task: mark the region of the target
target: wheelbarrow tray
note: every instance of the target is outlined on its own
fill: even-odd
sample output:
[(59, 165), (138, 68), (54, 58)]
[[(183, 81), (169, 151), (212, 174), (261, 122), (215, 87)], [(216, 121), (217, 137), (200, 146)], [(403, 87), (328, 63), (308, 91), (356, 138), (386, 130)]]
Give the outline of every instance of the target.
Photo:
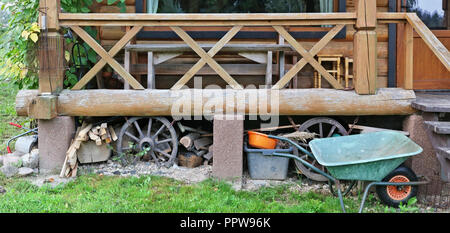
[(401, 164), (409, 157), (421, 153), (423, 149), (402, 133), (389, 131), (380, 132), (320, 139), (314, 139), (309, 144), (313, 154), (319, 164), (325, 166), (332, 176), (340, 180), (380, 181)]

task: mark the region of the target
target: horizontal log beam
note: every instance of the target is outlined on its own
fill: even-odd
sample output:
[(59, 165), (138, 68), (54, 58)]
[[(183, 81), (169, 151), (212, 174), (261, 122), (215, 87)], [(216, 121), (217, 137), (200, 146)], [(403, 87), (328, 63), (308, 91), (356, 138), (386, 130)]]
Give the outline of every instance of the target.
[[(177, 106), (182, 102), (190, 105), (192, 115), (200, 115), (202, 108), (207, 115), (223, 113), (223, 109), (232, 109), (236, 112), (237, 106), (241, 106), (242, 113), (253, 115), (256, 107), (258, 115), (272, 115), (263, 113), (275, 113), (278, 105), (278, 115), (408, 115), (416, 112), (411, 106), (411, 102), (416, 99), (413, 91), (394, 88), (379, 89), (375, 95), (359, 95), (352, 91), (343, 91), (331, 89), (291, 89), (275, 90), (259, 89), (231, 90), (203, 89), (200, 97), (191, 89), (173, 91), (167, 90), (85, 90), (75, 91), (65, 90), (60, 93), (57, 103), (58, 114), (70, 116), (165, 116), (172, 115), (172, 107)], [(23, 90), (18, 93), (16, 100), (16, 110), (18, 115), (27, 117), (29, 104), (37, 97), (37, 90)], [(268, 110), (261, 112), (259, 106), (263, 99), (269, 99)], [(237, 100), (234, 104), (225, 104), (225, 98)], [(256, 97), (257, 98), (249, 100), (249, 96)]]

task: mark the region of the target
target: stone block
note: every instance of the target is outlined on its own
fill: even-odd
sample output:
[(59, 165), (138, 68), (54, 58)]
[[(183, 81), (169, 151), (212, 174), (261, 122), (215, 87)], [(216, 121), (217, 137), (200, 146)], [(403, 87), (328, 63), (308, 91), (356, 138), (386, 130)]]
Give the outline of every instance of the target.
[(5, 156), (4, 155), (3, 161), (3, 165), (6, 166), (12, 166), (17, 167), (17, 168), (22, 166), (22, 158), (17, 156), (9, 155)]
[[(436, 156), (436, 152), (431, 143), (427, 134), (425, 126), (423, 116), (415, 114), (407, 117), (404, 121), (403, 130), (410, 133), (410, 139), (416, 143), (423, 148), (423, 152), (421, 154), (414, 156), (407, 161), (407, 165), (410, 166), (417, 175), (422, 175), (426, 176), (432, 180), (438, 180), (440, 177), (440, 165), (438, 160)], [(421, 187), (419, 185), (419, 190)]]
[(74, 136), (75, 132), (75, 123), (73, 117), (64, 116), (60, 116), (50, 120), (39, 120), (39, 128), (38, 132), (39, 138), (38, 142), (39, 154), (39, 169), (41, 173), (55, 173), (59, 174), (65, 159), (66, 153), (70, 145), (71, 141)]
[(238, 115), (218, 115), (214, 117), (213, 136), (213, 168), (212, 175), (220, 179), (238, 179), (242, 180), (243, 170), (243, 149), (244, 127), (244, 116)]

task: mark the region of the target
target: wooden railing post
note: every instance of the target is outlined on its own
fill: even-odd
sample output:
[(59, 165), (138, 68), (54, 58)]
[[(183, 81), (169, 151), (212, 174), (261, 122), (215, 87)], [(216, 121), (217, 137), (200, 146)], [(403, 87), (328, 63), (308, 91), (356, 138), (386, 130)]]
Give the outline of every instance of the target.
[(406, 23), (404, 28), (404, 32), (405, 54), (405, 70), (404, 75), (405, 73), (404, 82), (404, 89), (411, 90), (413, 89), (413, 70), (414, 66), (413, 61), (414, 40), (413, 35), (413, 27), (408, 23)]
[(40, 0), (39, 24), (41, 31), (39, 41), (39, 93), (46, 93), (57, 94), (62, 91), (63, 87), (64, 69), (64, 53), (63, 48), (64, 38), (59, 32), (60, 27), (59, 26), (58, 15), (60, 12), (60, 0)]
[(356, 30), (357, 30), (354, 36), (354, 83), (355, 91), (359, 94), (375, 94), (376, 90), (377, 70), (377, 34), (375, 30), (377, 26), (377, 13), (376, 0), (358, 0), (356, 3), (356, 12), (357, 18), (355, 26)]
[(60, 0), (40, 0), (39, 5), (39, 17), (40, 37), (38, 42), (39, 46), (38, 50), (39, 68), (39, 94), (30, 104), (28, 108), (28, 116), (37, 119), (51, 119), (57, 117), (57, 95), (63, 90), (64, 68), (64, 38), (59, 32), (60, 27), (59, 26)]

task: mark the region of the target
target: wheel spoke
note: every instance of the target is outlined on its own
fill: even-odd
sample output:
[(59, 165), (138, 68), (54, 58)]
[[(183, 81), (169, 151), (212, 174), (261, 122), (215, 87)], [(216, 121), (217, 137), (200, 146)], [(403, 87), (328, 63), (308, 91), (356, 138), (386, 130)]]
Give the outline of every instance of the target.
[(319, 123), (319, 132), (320, 138), (323, 138), (323, 124), (321, 123)]
[(150, 136), (151, 132), (152, 123), (152, 119), (150, 116), (149, 120), (147, 132), (147, 136), (150, 137), (151, 135)]
[(139, 142), (139, 139), (127, 131), (126, 130), (125, 134), (135, 141), (138, 142)]
[(160, 141), (157, 141), (156, 144), (157, 145), (164, 143), (168, 143), (172, 141), (172, 139), (170, 138), (165, 139)]
[(155, 133), (156, 134), (152, 136), (152, 138), (156, 138), (163, 130), (165, 127), (164, 123), (159, 130)]
[(337, 127), (334, 125), (333, 125), (327, 137), (331, 137), (333, 133)]
[(154, 152), (155, 151), (150, 151), (150, 153), (155, 162), (158, 166), (160, 165), (159, 161)]
[(144, 138), (145, 137), (144, 134), (143, 134), (141, 129), (137, 121), (132, 122), (134, 123), (135, 127), (137, 130), (140, 136), (140, 138)]
[(155, 147), (155, 151), (169, 158), (171, 158), (171, 155), (167, 153), (156, 148)]

